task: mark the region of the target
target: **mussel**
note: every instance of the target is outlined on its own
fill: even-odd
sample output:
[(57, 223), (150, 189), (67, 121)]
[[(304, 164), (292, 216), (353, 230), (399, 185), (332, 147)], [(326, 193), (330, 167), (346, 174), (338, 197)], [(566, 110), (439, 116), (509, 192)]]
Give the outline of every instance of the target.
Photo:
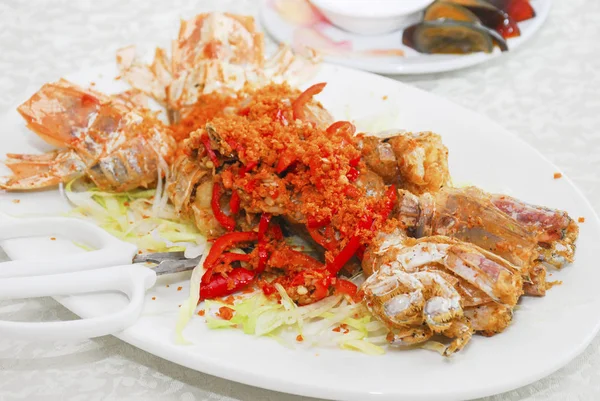
[(453, 4), (455, 5), (464, 7), (476, 15), (483, 25), (495, 30), (505, 38), (515, 37), (520, 36), (520, 31), (516, 21), (505, 11), (498, 8), (490, 2), (483, 0), (438, 0), (438, 2)]
[(402, 40), (403, 44), (416, 50), (421, 53), (434, 54), (466, 54), (476, 52), (492, 53), (495, 44), (503, 51), (508, 50), (506, 42), (498, 33), (484, 26), (463, 21), (441, 20), (435, 21), (425, 21), (410, 26), (404, 30)]

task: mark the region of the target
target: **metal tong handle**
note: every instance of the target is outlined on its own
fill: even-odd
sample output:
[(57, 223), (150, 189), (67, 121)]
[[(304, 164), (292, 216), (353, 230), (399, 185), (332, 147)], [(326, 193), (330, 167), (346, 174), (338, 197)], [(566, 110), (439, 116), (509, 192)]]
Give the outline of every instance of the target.
[(84, 270), (90, 270), (98, 268), (131, 263), (137, 252), (137, 246), (121, 241), (96, 225), (79, 219), (60, 217), (14, 218), (0, 212), (0, 241), (12, 239), (36, 236), (62, 236), (84, 240), (97, 250), (84, 253), (67, 255), (59, 258), (28, 260), (17, 260), (0, 263), (0, 278), (10, 277), (47, 275)]
[(112, 314), (101, 316), (69, 321), (43, 322), (0, 321), (0, 335), (16, 338), (40, 341), (77, 340), (96, 337), (116, 333), (135, 323), (142, 312), (146, 290), (152, 287), (156, 281), (156, 275), (154, 271), (146, 267), (130, 264), (100, 269), (35, 277), (17, 277), (0, 279), (0, 299), (18, 299), (34, 297), (79, 294), (103, 291), (121, 291), (129, 296), (129, 304), (124, 308)]

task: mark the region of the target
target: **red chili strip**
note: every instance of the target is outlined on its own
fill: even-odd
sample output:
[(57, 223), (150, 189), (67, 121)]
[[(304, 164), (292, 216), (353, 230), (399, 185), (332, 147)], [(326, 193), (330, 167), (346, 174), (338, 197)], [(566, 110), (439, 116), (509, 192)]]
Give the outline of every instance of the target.
[(230, 210), (233, 215), (235, 215), (239, 213), (240, 209), (241, 200), (238, 192), (234, 190), (233, 189), (232, 195), (230, 201)]
[(354, 255), (357, 251), (361, 245), (360, 238), (357, 236), (353, 236), (342, 250), (335, 256), (334, 260), (327, 264), (326, 268), (331, 275), (335, 276), (343, 267)]
[(319, 83), (314, 85), (313, 85), (300, 94), (299, 96), (292, 104), (293, 113), (294, 119), (305, 120), (305, 112), (304, 108), (305, 104), (309, 102), (312, 98), (314, 96), (318, 94), (323, 90), (327, 83)]
[(232, 232), (224, 235), (215, 240), (204, 263), (205, 268), (209, 269), (215, 265), (223, 253), (237, 244), (251, 242), (257, 240), (257, 234), (254, 232)]
[(356, 127), (351, 123), (347, 121), (339, 121), (332, 123), (326, 130), (327, 133), (332, 134), (336, 133), (338, 131), (343, 128), (347, 130), (349, 134), (353, 135), (356, 131)]
[(213, 185), (213, 189), (211, 203), (211, 207), (214, 215), (217, 221), (225, 228), (229, 231), (233, 231), (235, 229), (236, 223), (234, 218), (225, 214), (220, 205), (220, 201), (222, 194), (222, 188), (220, 182), (215, 182)]
[(351, 167), (349, 171), (346, 174), (346, 176), (350, 182), (353, 182), (357, 180), (360, 175), (360, 171), (354, 167)]
[(256, 273), (241, 267), (239, 268), (235, 268), (228, 273), (226, 278), (219, 274), (212, 276), (206, 283), (202, 280), (200, 287), (200, 300), (209, 299), (226, 296), (232, 294), (241, 290), (248, 286), (254, 279)]
[(202, 142), (208, 154), (210, 159), (211, 159), (215, 166), (219, 166), (219, 161), (217, 156), (213, 149), (211, 147), (210, 140), (208, 136), (209, 135), (203, 135), (201, 138), (201, 142)]
[(281, 155), (275, 168), (276, 174), (280, 174), (290, 167), (297, 159), (297, 158), (293, 153), (286, 151), (284, 151)]
[(311, 229), (314, 229), (324, 227), (330, 224), (331, 222), (331, 218), (326, 218), (322, 220), (317, 220), (316, 218), (312, 217), (308, 217), (307, 220), (307, 227)]

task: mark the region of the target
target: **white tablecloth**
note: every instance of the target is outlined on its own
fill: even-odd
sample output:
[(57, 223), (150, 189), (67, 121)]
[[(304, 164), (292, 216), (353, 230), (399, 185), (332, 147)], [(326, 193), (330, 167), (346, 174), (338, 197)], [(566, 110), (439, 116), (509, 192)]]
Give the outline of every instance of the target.
[[(521, 48), (487, 64), (451, 73), (398, 78), (489, 116), (531, 143), (569, 175), (596, 207), (600, 206), (600, 25), (600, 0), (557, 0), (545, 25), (533, 39)], [(229, 10), (237, 13), (256, 14), (255, 1), (198, 0), (172, 1), (148, 0), (131, 1), (119, 0), (91, 1), (53, 0), (3, 0), (0, 4), (0, 114), (42, 84), (68, 73), (113, 60), (116, 48), (129, 44), (151, 46), (175, 35), (180, 17), (188, 17), (204, 10)], [(103, 400), (107, 399), (172, 400), (243, 400), (259, 401), (271, 400), (298, 401), (304, 398), (264, 390), (231, 382), (183, 368), (141, 351), (112, 337), (107, 337), (73, 344), (65, 342), (39, 344), (0, 338), (0, 400)], [(600, 398), (600, 339), (597, 338), (585, 351), (565, 368), (534, 384), (508, 393), (484, 399), (488, 401), (545, 400), (596, 400)], [(0, 319), (15, 314), (19, 319), (42, 320), (70, 319), (75, 316), (50, 298), (0, 304)]]

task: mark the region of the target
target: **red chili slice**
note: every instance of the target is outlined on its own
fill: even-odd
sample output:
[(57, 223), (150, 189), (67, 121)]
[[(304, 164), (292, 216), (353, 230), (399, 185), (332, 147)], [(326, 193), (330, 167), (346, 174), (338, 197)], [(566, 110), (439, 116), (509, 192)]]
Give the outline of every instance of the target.
[(232, 214), (235, 215), (239, 213), (241, 202), (241, 200), (238, 192), (234, 190), (231, 197), (230, 202), (230, 209)]
[(234, 218), (225, 214), (221, 208), (220, 203), (222, 192), (222, 188), (220, 182), (215, 182), (213, 185), (213, 190), (211, 202), (211, 208), (216, 219), (221, 225), (229, 231), (233, 231), (235, 229), (236, 223)]
[(211, 147), (210, 140), (208, 136), (209, 135), (204, 135), (201, 137), (201, 141), (204, 146), (209, 157), (214, 164), (216, 166), (214, 167), (219, 166), (219, 161), (217, 156), (213, 149)]
[(305, 120), (305, 112), (304, 107), (312, 98), (314, 96), (318, 94), (323, 90), (327, 83), (319, 83), (314, 85), (313, 85), (300, 94), (298, 98), (292, 103), (292, 107), (294, 119)]
[(326, 133), (333, 134), (340, 130), (344, 129), (351, 135), (355, 133), (356, 131), (356, 127), (351, 123), (347, 121), (338, 121), (333, 123), (326, 129)]
[(226, 250), (231, 248), (240, 243), (245, 243), (255, 241), (257, 240), (257, 233), (253, 232), (232, 232), (224, 235), (215, 240), (204, 263), (205, 268), (209, 269), (215, 265), (220, 257)]
[(220, 275), (211, 276), (207, 283), (201, 282), (200, 287), (200, 300), (209, 299), (226, 296), (232, 294), (241, 290), (248, 286), (254, 279), (256, 273), (243, 268), (235, 268), (227, 274), (227, 278)]

